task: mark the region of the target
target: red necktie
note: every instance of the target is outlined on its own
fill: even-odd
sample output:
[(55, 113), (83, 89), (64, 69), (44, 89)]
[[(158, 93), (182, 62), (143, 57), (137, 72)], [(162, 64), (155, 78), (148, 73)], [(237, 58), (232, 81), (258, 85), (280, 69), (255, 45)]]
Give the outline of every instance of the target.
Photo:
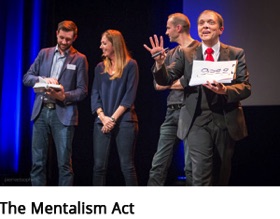
[(214, 61), (214, 59), (212, 55), (212, 53), (215, 51), (211, 48), (207, 48), (206, 51), (206, 53), (207, 55), (205, 60), (208, 61)]

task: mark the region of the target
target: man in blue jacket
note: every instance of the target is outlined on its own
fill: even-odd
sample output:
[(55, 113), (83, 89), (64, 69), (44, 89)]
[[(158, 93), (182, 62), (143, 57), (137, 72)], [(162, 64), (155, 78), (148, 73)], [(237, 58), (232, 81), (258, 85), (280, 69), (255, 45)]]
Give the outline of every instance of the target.
[(57, 41), (57, 45), (54, 47), (42, 49), (33, 63), (23, 78), (24, 85), (32, 87), (39, 82), (47, 84), (53, 84), (60, 85), (59, 89), (48, 88), (43, 92), (36, 93), (31, 119), (35, 123), (33, 124), (32, 147), (32, 158), (31, 181), (33, 186), (43, 186), (47, 185), (46, 172), (46, 167), (48, 151), (48, 141), (52, 135), (56, 150), (59, 174), (59, 180), (58, 185), (63, 186), (69, 186), (73, 185), (73, 174), (71, 156), (72, 158), (72, 144), (75, 127), (78, 123), (78, 112), (77, 103), (85, 98), (88, 92), (88, 64), (86, 56), (78, 52), (72, 45), (76, 39), (78, 29), (75, 23), (71, 21), (66, 20), (59, 23), (56, 33)]

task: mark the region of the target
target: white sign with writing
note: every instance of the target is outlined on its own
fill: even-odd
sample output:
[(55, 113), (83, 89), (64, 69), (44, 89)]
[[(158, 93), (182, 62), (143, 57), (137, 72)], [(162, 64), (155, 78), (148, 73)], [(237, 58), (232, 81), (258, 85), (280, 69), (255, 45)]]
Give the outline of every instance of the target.
[(238, 62), (237, 60), (227, 61), (219, 61), (215, 62), (198, 60), (194, 60), (193, 63), (192, 74), (191, 79), (189, 83), (190, 86), (194, 86), (204, 84), (206, 84), (208, 80), (211, 84), (214, 80), (220, 83), (231, 83), (232, 80), (236, 71), (236, 67)]

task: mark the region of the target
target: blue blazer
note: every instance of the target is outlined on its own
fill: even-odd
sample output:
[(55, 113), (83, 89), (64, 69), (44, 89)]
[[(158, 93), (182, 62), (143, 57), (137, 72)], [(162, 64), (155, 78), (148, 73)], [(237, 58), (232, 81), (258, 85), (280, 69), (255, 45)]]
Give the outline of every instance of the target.
[[(78, 125), (78, 111), (77, 102), (83, 100), (87, 96), (88, 92), (88, 64), (87, 59), (85, 55), (80, 53), (75, 49), (71, 47), (62, 68), (61, 73), (58, 79), (59, 83), (63, 85), (65, 93), (65, 99), (63, 102), (56, 100), (56, 112), (61, 123), (67, 126), (74, 125)], [(50, 77), (52, 64), (56, 46), (50, 48), (45, 48), (40, 51), (34, 62), (26, 73), (23, 78), (23, 82), (25, 86), (33, 87), (35, 83), (39, 82), (39, 76), (45, 78)], [(42, 104), (44, 98), (42, 94), (38, 93), (35, 98), (31, 119), (31, 120), (35, 120), (39, 114), (42, 108)]]
[[(236, 74), (232, 83), (227, 84), (227, 95), (214, 94), (210, 104), (219, 107), (219, 111), (223, 112), (223, 115), (213, 113), (215, 121), (219, 124), (219, 127), (226, 127), (233, 140), (239, 140), (247, 136), (247, 130), (243, 110), (240, 101), (250, 96), (251, 94), (251, 86), (249, 82), (249, 74), (245, 59), (245, 54), (243, 49), (227, 45), (221, 43), (220, 50), (220, 55), (218, 61), (238, 60), (238, 66), (237, 64)], [(180, 139), (184, 139), (187, 135), (192, 125), (195, 118), (195, 113), (198, 103), (199, 96), (201, 91), (200, 86), (196, 86), (192, 87), (188, 85), (191, 77), (193, 60), (203, 60), (202, 47), (200, 44), (199, 46), (191, 48), (185, 48), (179, 53), (175, 62), (171, 65), (167, 67), (163, 65), (163, 67), (156, 72), (154, 69), (154, 77), (159, 85), (164, 85), (168, 84), (184, 75), (184, 81), (181, 81), (185, 87), (185, 95), (184, 106), (181, 108), (177, 134)]]

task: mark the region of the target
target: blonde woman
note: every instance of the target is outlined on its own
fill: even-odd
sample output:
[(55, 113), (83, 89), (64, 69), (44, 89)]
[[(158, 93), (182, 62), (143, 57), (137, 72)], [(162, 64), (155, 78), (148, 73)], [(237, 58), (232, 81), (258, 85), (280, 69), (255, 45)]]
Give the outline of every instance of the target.
[(119, 157), (121, 169), (127, 186), (134, 186), (138, 185), (136, 172), (134, 162), (134, 156), (136, 139), (138, 132), (138, 120), (135, 112), (134, 105), (138, 85), (139, 75), (137, 62), (131, 58), (122, 35), (118, 30), (107, 30), (102, 34), (100, 47), (104, 60), (95, 67), (95, 74), (91, 97), (91, 105), (92, 113), (97, 115), (94, 123), (93, 140), (93, 153), (94, 157), (93, 178), (93, 185), (100, 186), (106, 185), (106, 178), (109, 154), (112, 143), (115, 142)]

